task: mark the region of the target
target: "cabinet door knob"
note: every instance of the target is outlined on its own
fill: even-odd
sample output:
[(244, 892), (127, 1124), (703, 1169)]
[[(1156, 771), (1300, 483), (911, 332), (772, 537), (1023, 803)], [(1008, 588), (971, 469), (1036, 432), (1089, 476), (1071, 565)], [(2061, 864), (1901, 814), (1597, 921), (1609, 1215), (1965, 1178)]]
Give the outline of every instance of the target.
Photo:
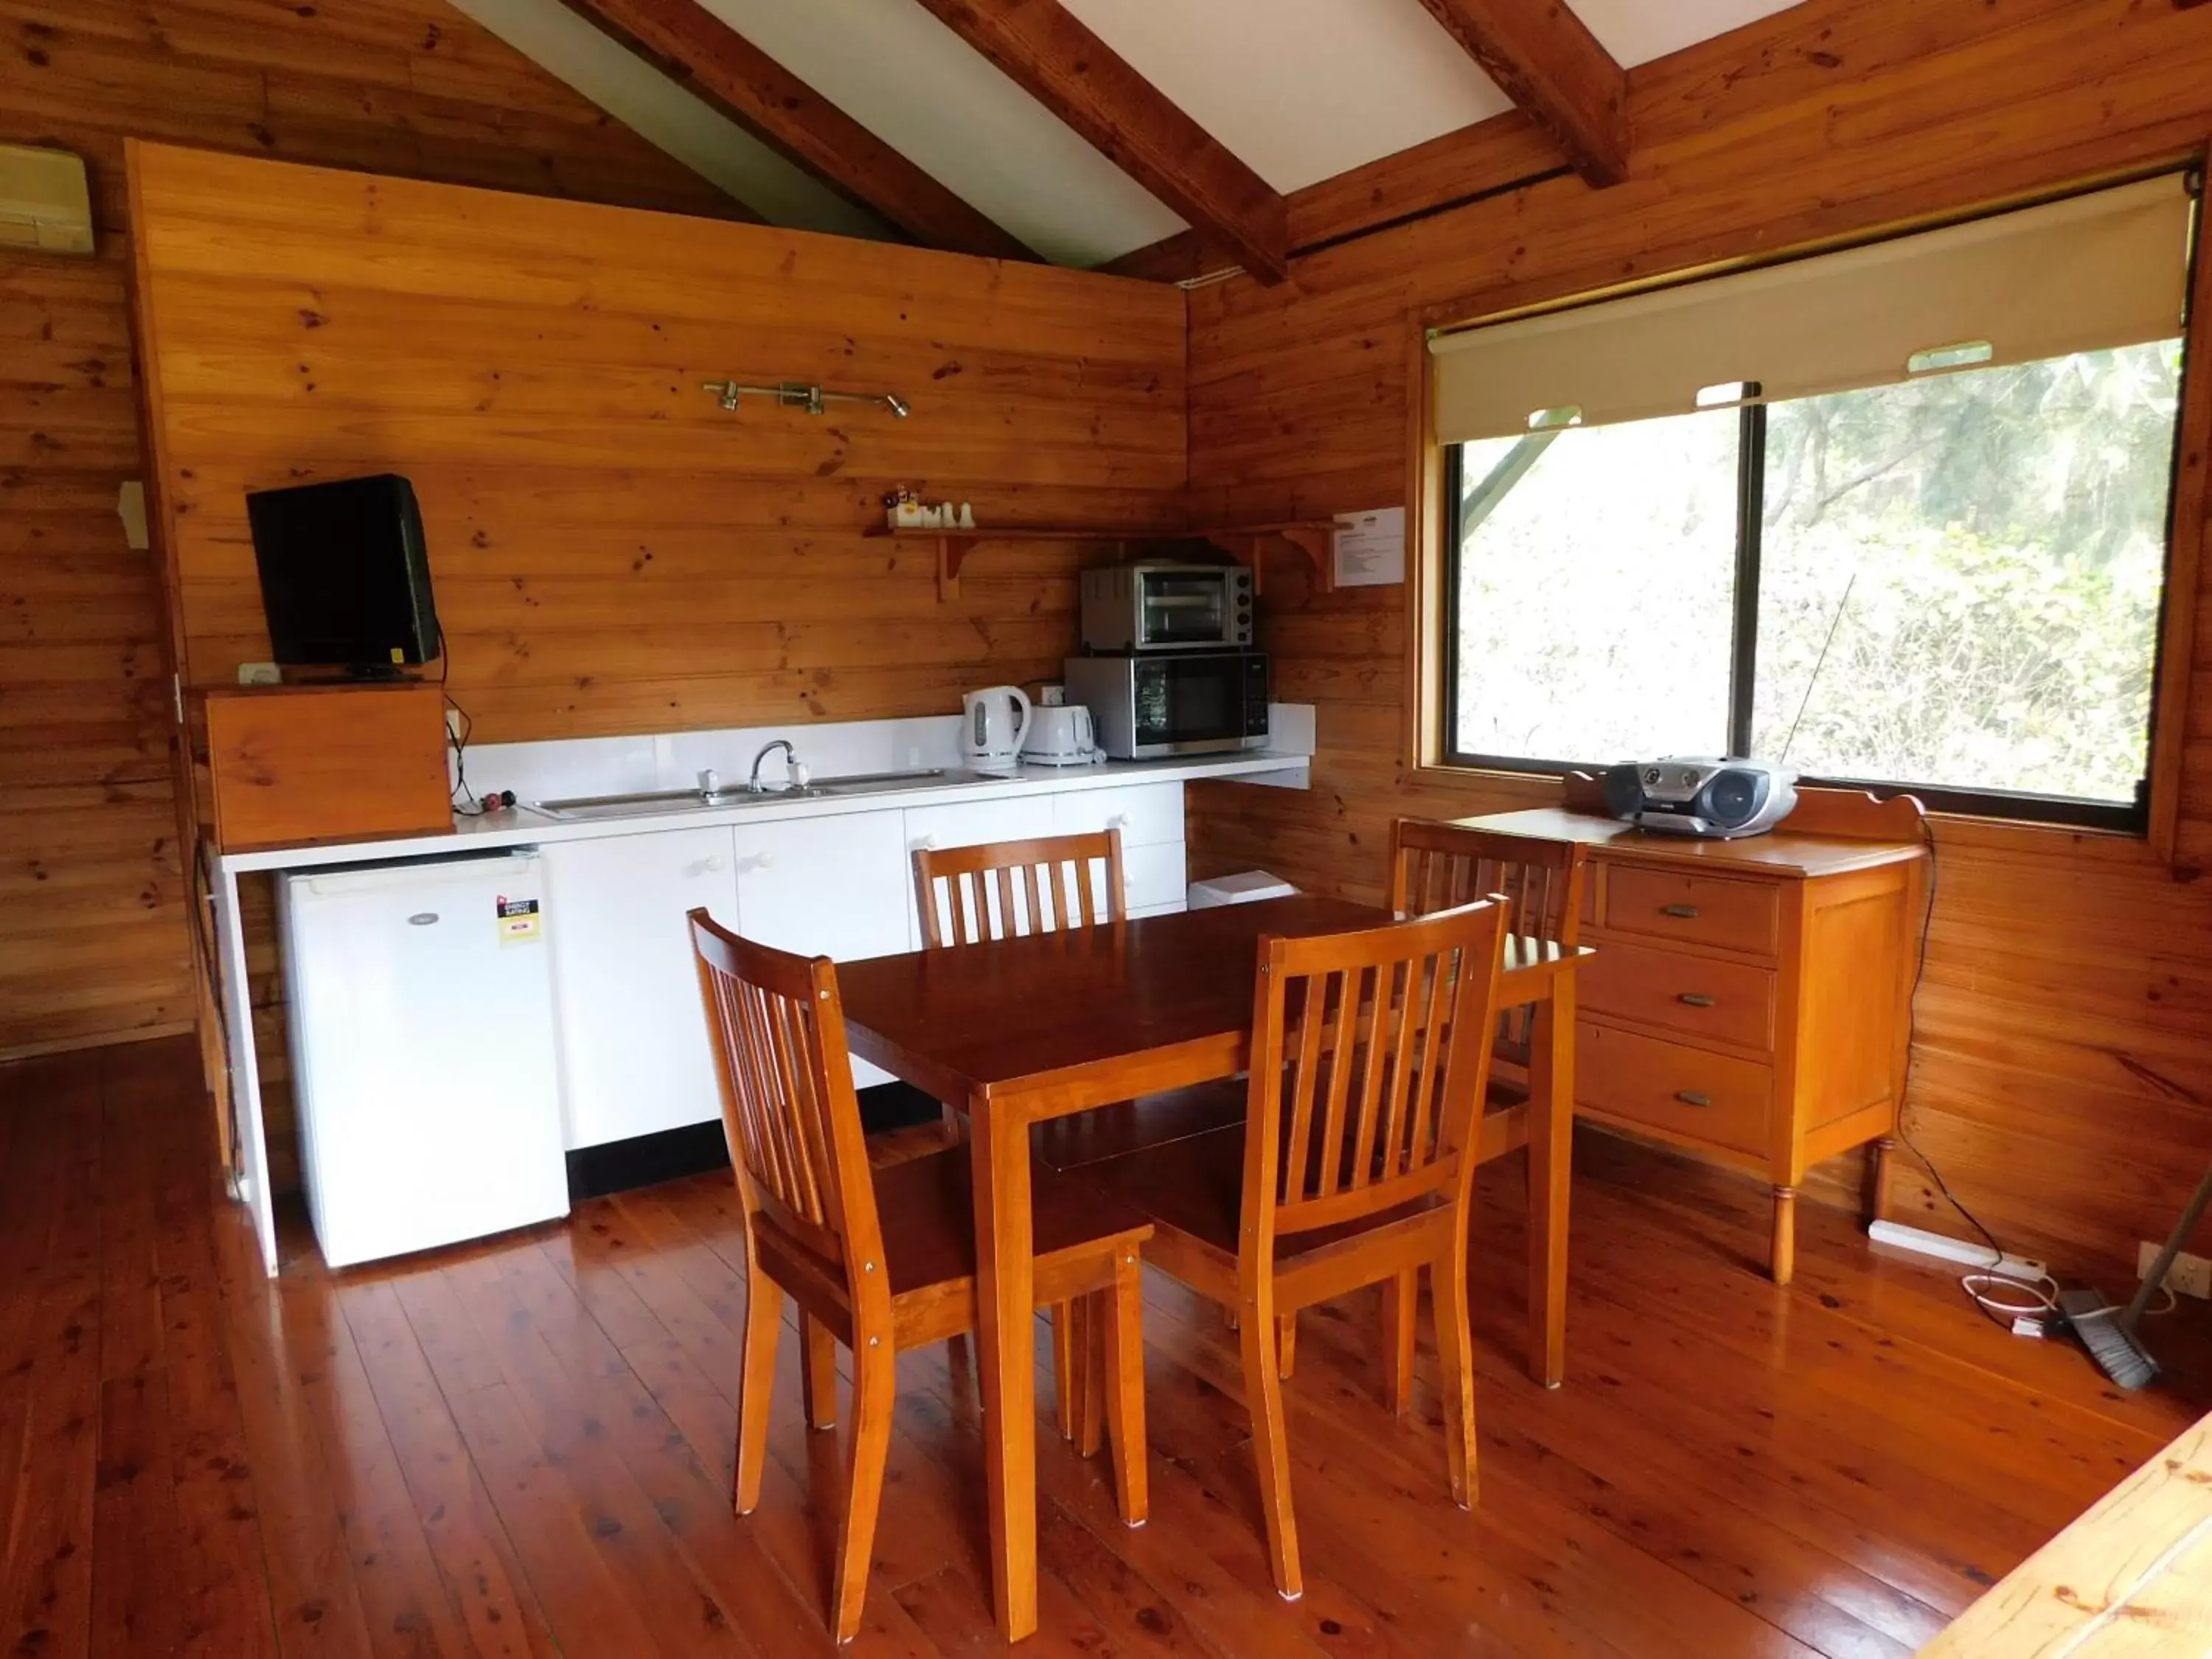
[(1107, 828), (1126, 830), (1131, 827), (1132, 822), (1131, 815), (1126, 811), (1113, 814), (1107, 819)]
[(1662, 914), (1672, 917), (1682, 919), (1696, 919), (1699, 914), (1698, 908), (1693, 905), (1677, 903), (1669, 903), (1661, 907)]
[(935, 850), (939, 844), (938, 838), (933, 835), (926, 835), (914, 843), (914, 850)]
[(1717, 1006), (1717, 998), (1710, 994), (1690, 993), (1680, 994), (1678, 1001), (1690, 1007), (1704, 1009)]
[(776, 863), (776, 854), (772, 851), (763, 851), (755, 857), (752, 866), (757, 869), (767, 869), (774, 867)]
[(1675, 1091), (1674, 1098), (1682, 1103), (1694, 1107), (1705, 1108), (1713, 1104), (1710, 1095), (1701, 1091), (1685, 1090)]
[(720, 855), (712, 855), (701, 861), (699, 867), (703, 872), (714, 872), (721, 871), (724, 867), (724, 860)]

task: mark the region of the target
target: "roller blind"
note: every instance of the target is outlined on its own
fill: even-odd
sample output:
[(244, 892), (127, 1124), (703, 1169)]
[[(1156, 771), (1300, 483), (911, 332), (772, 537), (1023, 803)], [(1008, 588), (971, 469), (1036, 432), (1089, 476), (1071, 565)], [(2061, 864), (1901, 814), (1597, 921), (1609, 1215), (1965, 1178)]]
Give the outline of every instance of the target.
[(1939, 368), (2027, 362), (2175, 337), (2182, 331), (2191, 202), (2182, 175), (2176, 173), (1926, 233), (1553, 313), (1441, 334), (1431, 339), (1437, 438), (1449, 443), (1526, 433), (1536, 412), (1578, 409), (1581, 424), (1613, 423), (1693, 410), (1701, 389), (1751, 382), (1769, 402), (1906, 380), (1917, 354), (1940, 352)]

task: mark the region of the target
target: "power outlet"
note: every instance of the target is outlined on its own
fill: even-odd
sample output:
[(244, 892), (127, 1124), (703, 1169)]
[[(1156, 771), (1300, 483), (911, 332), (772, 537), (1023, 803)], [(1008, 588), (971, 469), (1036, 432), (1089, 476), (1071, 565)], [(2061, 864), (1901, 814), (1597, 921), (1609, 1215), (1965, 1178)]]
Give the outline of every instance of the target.
[[(2179, 1295), (2212, 1299), (2212, 1260), (2183, 1252), (2176, 1256), (2166, 1274), (2166, 1285)], [(2162, 1247), (2146, 1241), (2139, 1243), (2138, 1279), (2148, 1277)]]

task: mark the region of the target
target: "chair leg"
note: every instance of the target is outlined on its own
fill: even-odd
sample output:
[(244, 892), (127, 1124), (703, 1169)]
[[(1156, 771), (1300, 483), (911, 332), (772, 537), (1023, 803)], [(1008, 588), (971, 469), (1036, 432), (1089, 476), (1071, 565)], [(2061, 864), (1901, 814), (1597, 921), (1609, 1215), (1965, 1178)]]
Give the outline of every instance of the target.
[(1443, 1404), (1450, 1491), (1455, 1502), (1463, 1508), (1472, 1508), (1478, 1498), (1476, 1416), (1465, 1234), (1461, 1232), (1446, 1255), (1431, 1265), (1431, 1295), (1438, 1358), (1438, 1384)]
[(1297, 1315), (1293, 1312), (1279, 1316), (1278, 1349), (1279, 1376), (1282, 1381), (1291, 1380), (1294, 1373), (1297, 1330)]
[(1108, 1401), (1111, 1381), (1109, 1331), (1115, 1316), (1113, 1291), (1100, 1291), (1087, 1298), (1091, 1305), (1085, 1320), (1079, 1383), (1080, 1390), (1077, 1449), (1085, 1458), (1096, 1457), (1104, 1447), (1111, 1428)]
[(784, 1293), (755, 1263), (750, 1265), (738, 1426), (733, 1509), (738, 1515), (750, 1514), (758, 1504), (764, 1468), (777, 1347), (782, 1323)]
[(802, 1390), (805, 1415), (809, 1426), (817, 1431), (834, 1429), (836, 1420), (836, 1338), (830, 1328), (803, 1311), (800, 1316), (804, 1346), (802, 1352)]
[(848, 1504), (837, 1548), (832, 1618), (836, 1641), (850, 1641), (860, 1631), (891, 1434), (896, 1382), (895, 1358), (887, 1347), (872, 1346), (856, 1334), (852, 1437), (848, 1455), (849, 1480)]
[(1280, 1328), (1270, 1308), (1261, 1302), (1248, 1301), (1240, 1310), (1239, 1333), (1255, 1459), (1271, 1564), (1279, 1592), (1287, 1600), (1297, 1600), (1304, 1594), (1290, 1486), (1290, 1466), (1276, 1344)]
[(1411, 1411), (1419, 1289), (1419, 1269), (1406, 1269), (1383, 1286), (1385, 1389), (1386, 1401), (1398, 1419), (1406, 1419)]
[(1075, 1437), (1079, 1394), (1076, 1384), (1078, 1345), (1075, 1339), (1079, 1321), (1073, 1301), (1053, 1304), (1049, 1311), (1054, 1356), (1056, 1425), (1063, 1439), (1072, 1439)]
[(1113, 1455), (1116, 1492), (1122, 1520), (1132, 1528), (1143, 1525), (1148, 1517), (1145, 1378), (1142, 1334), (1142, 1275), (1136, 1253), (1129, 1249), (1117, 1264), (1114, 1287), (1105, 1294), (1104, 1316), (1095, 1322), (1103, 1340), (1105, 1396), (1103, 1404)]

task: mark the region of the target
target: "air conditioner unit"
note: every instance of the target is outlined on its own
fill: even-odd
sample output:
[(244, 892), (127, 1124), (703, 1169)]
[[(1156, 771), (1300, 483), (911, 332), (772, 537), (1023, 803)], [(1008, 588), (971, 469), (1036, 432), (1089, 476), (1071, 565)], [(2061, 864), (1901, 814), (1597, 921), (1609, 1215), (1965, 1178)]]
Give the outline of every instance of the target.
[(92, 254), (94, 251), (94, 230), (86, 167), (81, 157), (61, 150), (0, 144), (0, 248), (69, 254)]

